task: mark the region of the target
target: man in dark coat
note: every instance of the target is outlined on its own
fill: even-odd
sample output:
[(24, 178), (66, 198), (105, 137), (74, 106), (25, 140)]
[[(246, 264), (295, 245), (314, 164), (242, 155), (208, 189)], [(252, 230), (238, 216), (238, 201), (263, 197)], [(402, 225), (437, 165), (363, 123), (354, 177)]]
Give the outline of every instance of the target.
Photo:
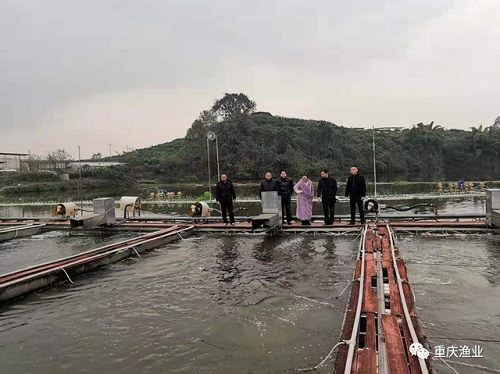
[(337, 186), (337, 182), (335, 178), (329, 175), (327, 170), (323, 169), (320, 173), (321, 177), (318, 183), (318, 201), (321, 201), (323, 206), (324, 218), (325, 225), (332, 225), (334, 222), (335, 206), (336, 200)]
[(259, 186), (259, 195), (261, 199), (262, 197), (262, 192), (273, 191), (278, 191), (277, 185), (276, 181), (272, 179), (272, 175), (270, 171), (266, 172), (265, 179), (261, 181), (261, 182)]
[(283, 224), (285, 221), (285, 210), (286, 212), (286, 219), (288, 224), (291, 225), (292, 223), (291, 202), (291, 198), (293, 191), (294, 184), (291, 178), (287, 177), (287, 174), (285, 170), (281, 170), (280, 174), (280, 178), (276, 180), (278, 195), (281, 196), (282, 202), (282, 208)]
[(227, 213), (229, 213), (230, 223), (234, 226), (235, 224), (233, 208), (233, 202), (236, 198), (234, 187), (231, 181), (227, 180), (227, 175), (223, 173), (220, 177), (220, 181), (216, 184), (215, 191), (215, 195), (217, 203), (221, 206), (222, 217), (225, 227), (228, 224), (227, 219)]
[(351, 216), (350, 223), (351, 225), (355, 224), (355, 214), (356, 206), (357, 204), (360, 216), (361, 223), (364, 224), (365, 220), (363, 206), (363, 201), (366, 195), (366, 184), (364, 176), (360, 175), (356, 166), (350, 168), (351, 174), (348, 179), (346, 187), (345, 196), (350, 198), (350, 210)]

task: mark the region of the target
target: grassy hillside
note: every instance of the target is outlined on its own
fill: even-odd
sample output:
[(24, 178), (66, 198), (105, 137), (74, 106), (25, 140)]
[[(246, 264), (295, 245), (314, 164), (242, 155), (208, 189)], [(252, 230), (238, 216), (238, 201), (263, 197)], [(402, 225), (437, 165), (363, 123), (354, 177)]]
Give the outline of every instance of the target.
[[(345, 177), (351, 165), (357, 165), (365, 174), (371, 175), (373, 167), (372, 144), (372, 130), (345, 128), (328, 122), (290, 118), (254, 115), (241, 115), (207, 125), (194, 122), (187, 137), (133, 152), (121, 158), (134, 174), (167, 182), (190, 181), (203, 181), (207, 179), (207, 154), (206, 131), (213, 131), (217, 134), (219, 147), (220, 169), (228, 173), (233, 180), (242, 181), (258, 180), (269, 169), (276, 175), (282, 167), (295, 177), (304, 172), (316, 177), (320, 169), (326, 167), (338, 176)], [(500, 179), (500, 164), (498, 154), (500, 147), (500, 129), (494, 128), (463, 130), (447, 130), (433, 124), (425, 125), (421, 123), (410, 129), (391, 131), (376, 131), (375, 135), (377, 166), (379, 180), (425, 180), (432, 181), (464, 178), (468, 180)], [(215, 153), (215, 142), (210, 142), (211, 154), (212, 178), (216, 177), (217, 171)]]

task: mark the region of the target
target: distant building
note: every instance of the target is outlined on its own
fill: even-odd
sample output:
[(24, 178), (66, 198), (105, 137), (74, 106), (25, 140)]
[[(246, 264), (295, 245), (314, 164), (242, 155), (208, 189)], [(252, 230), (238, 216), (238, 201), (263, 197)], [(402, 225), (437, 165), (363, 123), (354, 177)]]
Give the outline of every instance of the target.
[(22, 165), (25, 161), (29, 154), (14, 153), (10, 153), (0, 153), (0, 172), (17, 172), (21, 171)]
[[(81, 164), (82, 170), (84, 170), (94, 168), (99, 168), (115, 166), (119, 165), (123, 165), (123, 163), (119, 162), (94, 162), (82, 161)], [(75, 170), (78, 170), (80, 166), (80, 162), (72, 162), (68, 163), (67, 168)]]

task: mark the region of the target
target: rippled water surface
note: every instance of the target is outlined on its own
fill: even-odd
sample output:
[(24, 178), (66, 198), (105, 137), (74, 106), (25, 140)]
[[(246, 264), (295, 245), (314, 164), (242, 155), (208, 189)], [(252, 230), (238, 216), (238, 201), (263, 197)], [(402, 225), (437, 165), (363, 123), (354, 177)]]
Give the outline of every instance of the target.
[[(153, 252), (140, 260), (130, 259), (77, 279), (75, 286), (63, 285), (22, 299), (0, 309), (0, 373), (7, 373), (209, 373), (270, 373), (291, 372), (318, 364), (339, 338), (347, 295), (335, 298), (352, 278), (354, 261), (358, 243), (351, 238), (300, 236), (242, 236), (210, 235), (181, 241)], [(330, 373), (334, 365), (330, 361), (320, 372)]]
[[(318, 364), (339, 338), (348, 292), (335, 299), (352, 278), (358, 241), (353, 237), (298, 235), (207, 235), (180, 241), (154, 251), (140, 259), (129, 259), (75, 279), (76, 285), (64, 284), (0, 307), (0, 374), (35, 373), (257, 373), (298, 373), (297, 369), (310, 367)], [(500, 372), (500, 236), (486, 235), (401, 235), (398, 241), (415, 294), (420, 321), (431, 345), (482, 347), (484, 358), (448, 358), (460, 374)], [(0, 274), (124, 240), (140, 234), (123, 234), (108, 236), (70, 236), (65, 232), (51, 232), (0, 244)], [(484, 213), (484, 198), (460, 198), (452, 200), (434, 200), (443, 214)], [(34, 209), (5, 207), (1, 214), (28, 216), (50, 214), (48, 207)], [(150, 210), (164, 213), (183, 212), (185, 205), (165, 204)], [(453, 373), (445, 365), (434, 359), (438, 373)], [(330, 360), (318, 373), (331, 373), (334, 365)], [(426, 209), (417, 208), (409, 213), (428, 213)], [(399, 201), (406, 206), (422, 201)], [(345, 206), (339, 205), (339, 213), (344, 213)]]
[(110, 244), (121, 241), (137, 236), (138, 235), (129, 233), (114, 235), (85, 234), (87, 235), (70, 233), (61, 231), (53, 231), (29, 237), (21, 238), (0, 243), (0, 274), (4, 274), (12, 271), (69, 256)]
[[(448, 357), (444, 359), (463, 363), (454, 367), (461, 374), (466, 374), (500, 372), (500, 236), (485, 235), (423, 236), (408, 236), (400, 238), (399, 245), (407, 264), (410, 279), (415, 293), (418, 312), (423, 329), (433, 346), (457, 347), (464, 346), (473, 347), (478, 346), (483, 349), (483, 358)], [(435, 361), (440, 373), (452, 373), (452, 371), (436, 359)], [(477, 366), (495, 369), (496, 371), (483, 370)], [(455, 349), (450, 348), (450, 353)]]

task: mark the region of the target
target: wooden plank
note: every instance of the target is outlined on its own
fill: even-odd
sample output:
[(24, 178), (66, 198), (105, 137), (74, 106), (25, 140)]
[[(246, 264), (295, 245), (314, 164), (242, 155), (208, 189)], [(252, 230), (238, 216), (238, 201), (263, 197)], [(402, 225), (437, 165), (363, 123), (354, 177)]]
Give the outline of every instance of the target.
[(382, 264), (383, 268), (392, 269), (392, 256), (389, 238), (385, 237), (382, 240)]
[(486, 223), (483, 221), (401, 221), (397, 222), (395, 221), (390, 223), (392, 227), (436, 227), (434, 228), (443, 227), (449, 228), (470, 227), (486, 227)]
[(373, 239), (373, 246), (374, 250), (380, 250), (381, 248), (381, 240), (380, 236), (374, 236)]
[[(355, 317), (358, 298), (360, 287), (360, 282), (355, 281), (352, 286), (351, 291), (348, 310), (347, 310), (341, 337), (342, 340), (349, 340), (351, 336), (354, 325), (354, 321)], [(338, 349), (337, 359), (335, 364), (336, 372), (341, 373), (344, 371), (348, 354), (348, 346), (341, 345)]]
[[(345, 328), (349, 328), (348, 318), (353, 311), (355, 315), (359, 295), (360, 287), (360, 282), (355, 282), (353, 283), (351, 291), (351, 295), (350, 297), (348, 310), (344, 326)], [(352, 323), (350, 329), (345, 335), (345, 336), (348, 340), (349, 339), (352, 331)], [(344, 340), (344, 332), (342, 335)], [(353, 319), (354, 321), (354, 316)]]
[(368, 253), (372, 253), (373, 251), (373, 244), (371, 240), (366, 240), (365, 243), (365, 252)]
[[(338, 349), (338, 351), (335, 365), (337, 373), (343, 373), (345, 369), (348, 354), (348, 350), (349, 346), (347, 345), (341, 345)], [(348, 311), (346, 315), (345, 323), (343, 329), (341, 339), (344, 340), (349, 340), (352, 332), (355, 316), (355, 311)]]
[(355, 279), (359, 279), (361, 275), (361, 260), (357, 260), (356, 265), (355, 272), (355, 276), (354, 274)]
[[(360, 289), (360, 281), (354, 281), (351, 290), (348, 308), (345, 319), (341, 337), (342, 340), (350, 340), (354, 326), (354, 322)], [(340, 346), (338, 350), (337, 359), (335, 364), (336, 372), (343, 373), (345, 367), (348, 354), (348, 346)], [(357, 259), (355, 273), (355, 279), (360, 279), (361, 274), (362, 261)], [(353, 369), (354, 371), (357, 357), (356, 351), (353, 362)], [(371, 253), (369, 256), (373, 256)], [(366, 254), (365, 256), (365, 262), (366, 260)], [(366, 267), (365, 269), (365, 275), (366, 273)]]
[(402, 284), (403, 288), (403, 292), (405, 296), (406, 301), (410, 315), (415, 315), (415, 308), (413, 300), (413, 296), (410, 284), (407, 281), (408, 279), (406, 266), (403, 260), (399, 259), (398, 261), (397, 259), (397, 265), (400, 276), (403, 281)]
[(373, 313), (377, 312), (377, 301), (376, 292), (371, 291), (371, 277), (376, 275), (376, 270), (375, 261), (365, 261), (365, 269), (364, 290), (363, 301), (362, 312), (369, 313)]
[(407, 356), (409, 359), (410, 370), (411, 374), (421, 374), (421, 371), (419, 363), (418, 358), (417, 356), (412, 355), (409, 349), (410, 345), (413, 343), (407, 322), (404, 319), (402, 323), (403, 325), (403, 331), (405, 339), (405, 346), (407, 354)]
[(377, 355), (375, 350), (366, 348), (365, 349), (357, 351), (357, 358), (356, 363), (352, 366), (356, 369), (351, 372), (353, 373), (360, 374), (377, 374), (377, 363), (376, 359)]
[(353, 374), (358, 373), (359, 367), (360, 364), (358, 360), (359, 358), (359, 350), (357, 349), (355, 349), (353, 357), (353, 363), (351, 369), (351, 373)]
[(338, 348), (338, 351), (335, 366), (335, 372), (338, 373), (344, 373), (347, 358), (348, 354), (348, 346), (343, 345)]
[(400, 276), (402, 280), (408, 280), (407, 271), (404, 261), (397, 261), (397, 265)]
[(389, 290), (390, 294), (390, 307), (391, 313), (389, 314), (400, 316), (404, 314), (401, 301), (399, 290), (394, 273), (392, 266), (388, 271)]
[(375, 315), (369, 312), (366, 316), (366, 322), (365, 347), (358, 351), (358, 369), (357, 373), (362, 374), (371, 374), (377, 372), (377, 362), (376, 339)]
[(423, 340), (423, 335), (421, 331), (421, 330), (417, 316), (413, 315), (409, 318), (411, 318), (413, 326), (417, 336), (417, 339), (422, 343), (424, 339)]
[[(422, 333), (422, 332), (417, 316), (413, 315), (411, 317), (412, 323), (416, 333), (418, 341), (422, 344), (426, 339), (424, 341), (424, 337)], [(425, 360), (426, 364), (427, 367), (430, 372), (431, 368), (431, 361), (432, 360), (429, 359)]]
[(365, 341), (365, 347), (372, 349), (375, 353), (376, 351), (376, 329), (375, 314), (371, 313), (366, 314), (367, 325)]
[(373, 237), (373, 232), (371, 228), (368, 228), (366, 232), (365, 240), (367, 241), (371, 241)]
[(413, 299), (413, 295), (411, 289), (411, 287), (407, 282), (403, 282), (402, 287), (403, 285), (403, 291), (406, 301), (408, 309), (410, 316), (414, 316), (415, 314), (415, 309)]
[(405, 350), (402, 340), (396, 316), (392, 315), (382, 315), (382, 323), (386, 346), (389, 371), (390, 374), (410, 374), (407, 362)]

